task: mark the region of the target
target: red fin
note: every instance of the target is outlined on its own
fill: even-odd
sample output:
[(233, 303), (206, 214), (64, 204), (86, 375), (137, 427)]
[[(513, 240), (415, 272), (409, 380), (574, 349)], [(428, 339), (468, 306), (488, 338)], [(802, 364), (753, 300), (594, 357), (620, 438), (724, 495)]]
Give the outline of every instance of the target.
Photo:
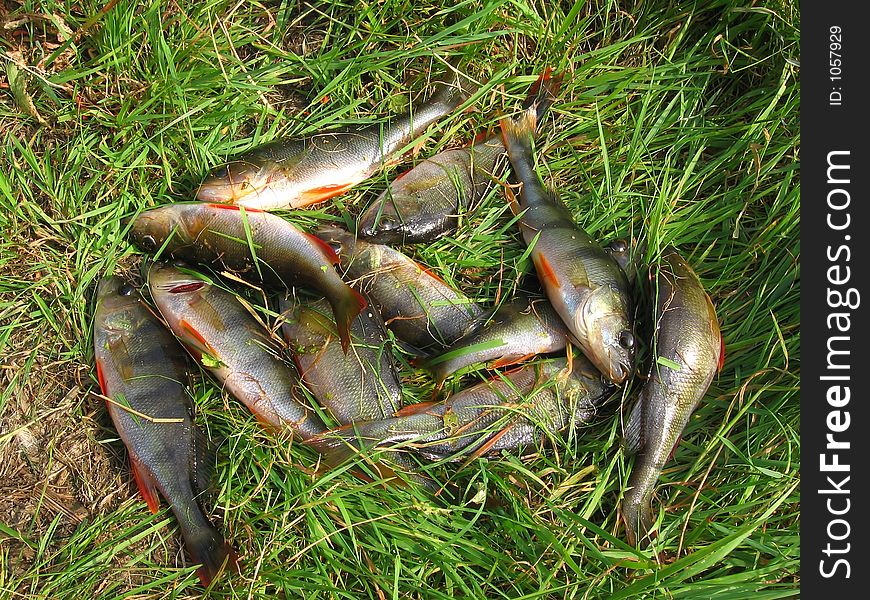
[(232, 571), (236, 573), (241, 573), (239, 559), (237, 554), (217, 530), (211, 527), (202, 527), (186, 537), (185, 542), (188, 550), (194, 562), (201, 564), (196, 573), (202, 585), (208, 587), (223, 571)]
[(140, 462), (131, 455), (130, 460), (134, 479), (141, 494), (152, 514), (156, 514), (159, 509), (160, 502), (157, 490), (152, 477), (147, 472)]
[(487, 454), (495, 444), (513, 428), (513, 424), (512, 424), (505, 427), (494, 435), (494, 436), (482, 445), (470, 455), (466, 464), (471, 461)]
[(677, 448), (682, 438), (682, 432), (678, 437), (668, 456), (667, 462), (671, 461), (673, 458), (675, 454)]
[(104, 396), (108, 396), (106, 382), (102, 366), (99, 360), (97, 360), (96, 363), (97, 378), (101, 392)]
[(554, 269), (545, 256), (540, 254), (536, 255), (533, 255), (533, 261), (536, 267), (537, 271), (541, 278), (549, 281), (556, 288), (560, 287), (559, 281)]
[[(204, 587), (208, 587), (211, 583), (218, 575), (226, 570), (235, 572), (237, 574), (241, 572), (240, 562), (237, 554), (226, 541), (221, 548), (217, 556), (211, 558), (214, 560), (205, 561), (197, 560), (204, 565), (196, 570), (197, 576)], [(218, 562), (213, 559), (218, 558)]]
[(316, 246), (321, 249), (333, 265), (339, 264), (339, 257), (333, 248), (326, 242), (315, 235), (303, 232), (306, 237)]
[(348, 182), (350, 183), (332, 184), (323, 186), (307, 190), (300, 194), (301, 203), (294, 203), (295, 207), (305, 206), (323, 201), (342, 194), (353, 188), (354, 182)]
[(529, 107), (516, 121), (509, 118), (504, 118), (499, 121), (503, 143), (510, 156), (511, 150), (517, 143), (525, 144), (528, 139), (534, 134), (537, 123), (537, 117), (535, 107)]
[(724, 339), (720, 334), (720, 355), (717, 367), (717, 371), (721, 371), (724, 366), (725, 360), (725, 348)]
[(440, 283), (447, 287), (451, 287), (440, 277), (431, 269), (415, 261), (412, 261), (420, 270)]
[(410, 416), (427, 412), (431, 408), (436, 405), (441, 403), (437, 401), (426, 401), (404, 406), (394, 413), (394, 417), (401, 417)]
[(462, 146), (464, 148), (468, 148), (476, 144), (481, 143), (487, 140), (492, 136), (490, 130), (485, 130), (478, 133)]
[(172, 288), (168, 290), (168, 293), (174, 294), (179, 293), (186, 293), (196, 291), (200, 289), (206, 285), (205, 282), (193, 282), (195, 283), (183, 284), (179, 285)]
[(505, 191), (505, 195), (512, 213), (514, 216), (518, 216), (520, 214), (521, 210), (520, 206), (517, 200), (516, 195), (513, 190), (510, 184), (504, 186)]
[(540, 95), (543, 87), (551, 95), (555, 97), (560, 89), (564, 76), (564, 72), (554, 76), (552, 67), (547, 66), (537, 80), (531, 86), (528, 93), (528, 98), (535, 98)]
[(181, 328), (188, 333), (200, 344), (201, 344), (203, 349), (215, 358), (218, 358), (217, 352), (214, 349), (201, 334), (192, 327), (186, 320), (182, 319), (179, 323)]
[(534, 353), (530, 353), (523, 355), (507, 355), (500, 358), (492, 364), (492, 368), (498, 368), (512, 365), (524, 362), (537, 355)]
[(345, 354), (347, 354), (351, 341), (351, 326), (354, 320), (360, 312), (368, 306), (367, 300), (358, 292), (350, 286), (346, 286), (349, 291), (348, 295), (340, 304), (333, 307), (336, 325), (341, 343), (342, 348)]
[[(210, 208), (240, 211), (242, 207), (241, 205), (230, 204), (214, 203), (207, 204)], [(246, 212), (259, 213), (265, 212), (264, 210), (253, 208), (248, 207), (244, 207)]]
[(522, 105), (524, 109), (534, 109), (536, 124), (539, 124), (556, 98), (560, 89), (565, 74), (552, 75), (552, 67), (546, 67), (543, 72), (530, 88), (527, 96)]

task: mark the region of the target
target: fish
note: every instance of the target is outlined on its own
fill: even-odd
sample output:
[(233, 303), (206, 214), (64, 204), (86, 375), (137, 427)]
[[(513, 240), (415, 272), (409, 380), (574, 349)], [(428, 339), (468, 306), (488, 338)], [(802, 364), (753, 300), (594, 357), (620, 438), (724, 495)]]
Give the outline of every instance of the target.
[(626, 422), (623, 443), (626, 454), (637, 454), (620, 510), (629, 543), (636, 546), (641, 536), (647, 536), (654, 523), (651, 500), (659, 476), (676, 447), (691, 414), (705, 395), (716, 373), (722, 366), (724, 358), (724, 345), (714, 306), (695, 272), (673, 247), (669, 247), (651, 273), (655, 286), (653, 358), (647, 379)]
[(315, 411), (300, 400), (299, 379), (294, 368), (281, 360), (281, 350), (265, 329), (234, 294), (218, 287), (181, 264), (152, 263), (146, 267), (146, 277), (152, 297), (160, 313), (172, 331), (198, 362), (232, 395), (244, 404), (267, 430), (275, 432), (290, 431), (296, 439), (303, 440), (323, 432), (327, 429)]
[(513, 175), (519, 185), (519, 192), (515, 195), (510, 187), (505, 188), (513, 209), (519, 215), (518, 221), (524, 241), (531, 249), (531, 256), (537, 275), (552, 305), (576, 340), (584, 354), (615, 384), (622, 384), (634, 370), (636, 338), (633, 329), (633, 304), (626, 275), (613, 258), (582, 228), (574, 222), (573, 216), (551, 191), (545, 188), (536, 171), (531, 142), (536, 123), (536, 113), (532, 107), (516, 119), (504, 119), (500, 122), (504, 142), (512, 167)]
[(522, 294), (497, 308), (492, 313), (480, 318), (481, 324), (440, 354), (423, 361), (423, 366), (433, 373), (437, 388), (441, 386), (448, 376), (468, 366), (494, 361), (490, 366), (496, 368), (516, 364), (537, 355), (564, 350), (570, 342), (570, 333), (547, 299), (534, 299)]
[(350, 324), (366, 305), (366, 300), (355, 290), (344, 282), (335, 267), (340, 262), (333, 249), (319, 239), (278, 216), (267, 212), (216, 203), (193, 202), (169, 204), (144, 211), (134, 218), (129, 229), (129, 235), (136, 245), (151, 253), (161, 249), (172, 257), (189, 262), (196, 262), (232, 272), (256, 283), (262, 283), (280, 290), (297, 284), (317, 290), (328, 299), (337, 321), (342, 347), (347, 350), (350, 340)]
[[(378, 312), (371, 307), (359, 314), (352, 324), (353, 340), (350, 353), (346, 354), (336, 345), (336, 330), (334, 321), (329, 317), (328, 306), (323, 300), (303, 303), (289, 295), (280, 299), (282, 333), (304, 382), (319, 403), (340, 424), (345, 425), (390, 417), (403, 406), (402, 385), (392, 357), (391, 346), (384, 323)], [(419, 473), (415, 461), (405, 452), (386, 452), (380, 460), (369, 465), (384, 481), (403, 482), (397, 475), (401, 471), (407, 480), (414, 481), (433, 491), (437, 488), (432, 480)], [(327, 466), (339, 466), (326, 452)], [(366, 480), (370, 479), (366, 473), (356, 469), (354, 473)]]
[[(394, 244), (431, 242), (456, 230), (461, 214), (474, 209), (496, 184), (507, 163), (504, 146), (499, 135), (492, 135), (467, 147), (445, 150), (421, 162), (395, 179), (385, 191), (376, 198), (360, 218), (358, 230), (360, 236), (375, 243)], [(532, 86), (524, 103), (524, 108), (535, 107), (539, 124), (557, 96), (562, 78), (554, 75), (548, 67)]]
[(114, 276), (101, 279), (98, 285), (93, 334), (97, 380), (113, 423), (127, 449), (137, 487), (152, 513), (158, 513), (161, 495), (168, 503), (179, 524), (186, 547), (194, 562), (201, 565), (195, 572), (205, 587), (224, 569), (238, 570), (238, 555), (204, 514), (198, 502), (200, 495), (207, 490), (214, 460), (210, 455), (207, 438), (193, 422), (193, 404), (185, 388), (188, 366), (184, 351), (172, 335), (153, 314), (134, 287), (120, 278)]
[(424, 353), (434, 348), (444, 348), (464, 335), (485, 310), (481, 305), (447, 284), (428, 269), (404, 254), (388, 246), (366, 242), (335, 226), (322, 225), (315, 230), (315, 234), (328, 243), (338, 254), (345, 279), (352, 285), (366, 293), (396, 337), (417, 351)]
[(352, 324), (352, 343), (350, 351), (347, 355), (338, 347), (335, 323), (329, 316), (329, 306), (323, 299), (304, 304), (288, 296), (280, 301), (282, 333), (304, 382), (322, 407), (326, 409), (338, 423), (343, 424), (386, 417), (400, 409), (403, 403), (402, 387), (393, 359), (386, 329), (380, 316), (373, 308), (361, 312)]
[(334, 429), (304, 442), (337, 458), (348, 458), (359, 452), (367, 452), (379, 446), (411, 448), (430, 460), (450, 460), (471, 459), (507, 450), (525, 449), (562, 432), (592, 421), (600, 404), (611, 394), (614, 388), (588, 360), (581, 356), (574, 358), (570, 369), (566, 358), (554, 359), (523, 366), (463, 390), (439, 402), (425, 402), (406, 406), (392, 418), (359, 423)]
[(197, 193), (197, 199), (208, 202), (219, 202), (266, 210), (303, 207), (318, 203), (344, 193), (385, 167), (416, 137), (430, 125), (453, 112), (472, 95), (473, 89), (457, 71), (447, 79), (437, 83), (432, 97), (406, 114), (384, 122), (323, 132), (300, 138), (283, 138), (255, 148), (213, 171), (202, 183)]

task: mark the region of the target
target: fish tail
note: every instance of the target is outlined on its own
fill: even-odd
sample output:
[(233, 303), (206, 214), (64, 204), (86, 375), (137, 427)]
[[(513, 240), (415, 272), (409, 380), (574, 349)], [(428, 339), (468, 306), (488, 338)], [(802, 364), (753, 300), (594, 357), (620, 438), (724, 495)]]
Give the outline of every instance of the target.
[(643, 543), (652, 539), (653, 535), (651, 531), (655, 521), (652, 506), (652, 498), (654, 486), (657, 476), (657, 472), (653, 474), (646, 473), (642, 466), (635, 463), (635, 469), (641, 466), (641, 474), (633, 474), (629, 482), (628, 490), (620, 508), (620, 514), (626, 529), (626, 537), (629, 544), (636, 547), (639, 541)]
[(360, 445), (352, 425), (345, 425), (305, 439), (302, 443), (307, 446), (311, 447), (321, 454), (328, 465), (334, 467), (342, 464), (360, 452)]
[(306, 439), (303, 443), (315, 449), (323, 455), (325, 461), (332, 466), (337, 466), (358, 454), (375, 448), (387, 442), (400, 442), (412, 438), (413, 434), (403, 435), (397, 435), (392, 432), (397, 421), (396, 417), (390, 417), (385, 419), (352, 423), (338, 427)]
[(195, 571), (203, 586), (207, 586), (224, 570), (232, 570), (239, 573), (239, 560), (237, 554), (223, 537), (214, 527), (204, 525), (197, 528), (193, 533), (186, 536), (186, 544), (194, 562), (203, 565)]
[[(394, 420), (388, 420), (345, 425), (307, 439), (303, 443), (314, 448), (323, 456), (323, 460), (327, 467), (337, 467), (367, 449), (373, 449), (383, 442), (383, 424)], [(402, 487), (408, 482), (414, 483), (434, 493), (438, 488), (432, 480), (419, 472), (415, 463), (408, 455), (401, 451), (385, 451), (380, 459), (366, 460), (367, 469), (354, 468), (352, 471), (357, 477), (370, 482), (379, 480), (382, 484)]]
[(354, 320), (359, 314), (368, 304), (367, 300), (358, 292), (349, 286), (345, 286), (347, 291), (340, 300), (333, 305), (333, 309), (337, 328), (343, 351), (347, 354), (351, 341), (351, 326)]
[(528, 162), (531, 166), (532, 140), (537, 124), (537, 110), (535, 106), (530, 106), (516, 119), (505, 118), (500, 121), (501, 132), (504, 145), (512, 162), (515, 166), (518, 161)]
[(546, 67), (543, 72), (530, 88), (527, 96), (523, 104), (523, 109), (527, 110), (531, 108), (535, 108), (536, 120), (539, 125), (557, 97), (559, 91), (563, 80), (564, 74), (553, 75), (551, 67)]

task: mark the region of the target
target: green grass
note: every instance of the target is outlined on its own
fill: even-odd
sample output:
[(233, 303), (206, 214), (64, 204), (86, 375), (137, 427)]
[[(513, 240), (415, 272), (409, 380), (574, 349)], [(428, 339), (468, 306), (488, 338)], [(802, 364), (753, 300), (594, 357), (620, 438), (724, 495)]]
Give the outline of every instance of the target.
[[(484, 85), (471, 111), (451, 116), (429, 130), (421, 157), (468, 139), (517, 107), (531, 81), (547, 64), (566, 73), (565, 85), (537, 144), (540, 171), (588, 231), (601, 240), (625, 235), (648, 240), (647, 259), (673, 243), (695, 268), (716, 304), (727, 349), (726, 365), (693, 417), (658, 487), (659, 539), (654, 549), (640, 551), (626, 545), (616, 511), (631, 465), (620, 452), (621, 408), (614, 401), (594, 425), (534, 455), (434, 466), (431, 472), (466, 491), (456, 503), (436, 500), (417, 488), (387, 489), (360, 481), (343, 468), (314, 478), (315, 453), (264, 433), (249, 413), (203, 378), (196, 388), (199, 421), (220, 445), (212, 514), (244, 559), (243, 576), (218, 580), (209, 597), (406, 598), (783, 598), (799, 594), (799, 162), (798, 8), (774, 1), (750, 8), (723, 0), (696, 4), (647, 2), (631, 9), (612, 2), (563, 3), (511, 1), (316, 3), (313, 10), (297, 3), (117, 3), (78, 36), (69, 38), (103, 8), (104, 2), (25, 1), (1, 20), (19, 21), (1, 41), (6, 69), (18, 59), (18, 72), (0, 94), (0, 227), (0, 351), (0, 598), (178, 598), (203, 592), (185, 558), (171, 512), (151, 516), (133, 488), (125, 453), (95, 392), (91, 340), (92, 298), (97, 278), (114, 271), (136, 273), (137, 255), (125, 240), (121, 218), (148, 206), (189, 199), (209, 167), (262, 141), (387, 116), (420, 97), (450, 58)], [(511, 294), (532, 269), (501, 191), (495, 191), (452, 237), (407, 251), (485, 303)], [(393, 168), (329, 204), (284, 215), (304, 227), (329, 218), (349, 225), (396, 172)], [(428, 398), (432, 383), (403, 363), (409, 402)], [(499, 501), (495, 507), (473, 501), (480, 491)], [(45, 124), (28, 114), (27, 96)]]

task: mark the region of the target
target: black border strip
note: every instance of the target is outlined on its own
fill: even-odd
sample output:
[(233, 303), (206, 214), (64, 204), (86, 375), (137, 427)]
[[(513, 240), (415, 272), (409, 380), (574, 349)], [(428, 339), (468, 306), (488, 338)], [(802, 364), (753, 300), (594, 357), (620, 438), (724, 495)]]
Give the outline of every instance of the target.
[(802, 273), (801, 296), (801, 582), (802, 596), (809, 598), (846, 593), (848, 598), (866, 595), (865, 585), (868, 497), (870, 418), (868, 414), (866, 357), (870, 357), (867, 332), (868, 292), (866, 283), (870, 224), (865, 206), (868, 200), (866, 181), (870, 176), (866, 150), (870, 91), (865, 91), (868, 70), (870, 29), (858, 13), (859, 3), (807, 2), (801, 3), (801, 267)]

